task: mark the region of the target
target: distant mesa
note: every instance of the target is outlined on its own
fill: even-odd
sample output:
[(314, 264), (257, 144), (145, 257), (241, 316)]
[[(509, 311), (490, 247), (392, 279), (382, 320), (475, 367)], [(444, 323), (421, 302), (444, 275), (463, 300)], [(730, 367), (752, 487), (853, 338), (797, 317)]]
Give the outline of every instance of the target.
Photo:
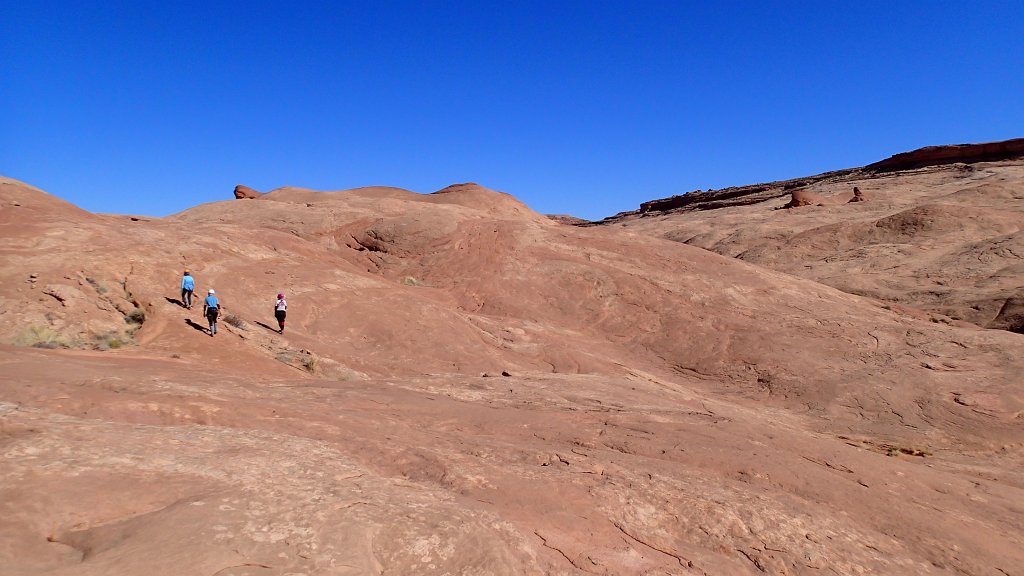
[(580, 225), (589, 224), (591, 221), (571, 215), (561, 214), (549, 214), (545, 216), (551, 220), (559, 223), (571, 225)]
[(487, 192), (494, 192), (474, 182), (467, 182), (465, 183), (458, 183), (452, 184), (442, 189), (436, 191), (432, 193), (436, 195), (456, 193), (468, 193), (484, 191)]
[[(804, 189), (813, 185), (826, 185), (846, 180), (880, 178), (888, 177), (889, 173), (913, 170), (935, 166), (952, 166), (962, 172), (970, 173), (974, 168), (970, 165), (981, 162), (994, 162), (1024, 158), (1024, 137), (997, 142), (951, 145), (931, 146), (893, 155), (889, 158), (863, 167), (842, 169), (806, 177), (703, 191), (699, 190), (641, 203), (638, 210), (623, 212), (604, 219), (599, 223), (608, 224), (636, 217), (651, 216), (672, 212), (703, 211), (751, 205), (782, 198), (798, 189)], [(821, 204), (817, 202), (804, 203), (800, 198), (790, 201), (786, 208)], [(855, 195), (849, 202), (864, 202), (870, 198)], [(837, 199), (826, 198), (824, 204), (836, 203)]]
[(797, 185), (804, 185), (811, 182), (803, 180), (732, 187), (717, 190), (697, 191), (642, 203), (638, 212), (627, 212), (617, 215), (611, 219), (637, 214), (641, 215), (664, 212), (680, 209), (695, 210), (705, 210), (758, 203), (770, 198), (782, 195), (791, 188), (790, 183)]
[(888, 172), (921, 168), (928, 166), (961, 163), (989, 162), (1024, 157), (1024, 137), (997, 142), (934, 146), (930, 146), (894, 155), (884, 160), (868, 165), (864, 169), (877, 172)]
[(254, 199), (263, 196), (263, 193), (257, 191), (251, 188), (244, 185), (237, 185), (234, 190), (234, 194), (236, 199)]

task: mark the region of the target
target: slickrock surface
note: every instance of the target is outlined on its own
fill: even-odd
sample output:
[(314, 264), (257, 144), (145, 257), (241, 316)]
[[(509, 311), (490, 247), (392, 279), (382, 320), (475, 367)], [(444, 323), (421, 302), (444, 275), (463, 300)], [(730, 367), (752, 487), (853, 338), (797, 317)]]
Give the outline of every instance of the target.
[[(424, 195), (385, 186), (327, 193), (282, 187), (253, 202), (215, 201), (160, 220), (89, 214), (19, 182), (0, 178), (0, 341), (0, 398), (0, 564), (7, 575), (622, 574), (1017, 574), (1024, 563), (1024, 442), (1024, 340), (1015, 333), (927, 320), (907, 310), (650, 234), (648, 217), (624, 226), (577, 227), (536, 214), (511, 196), (468, 183)], [(214, 286), (227, 312), (216, 337), (209, 337), (197, 306), (188, 311), (177, 303), (180, 274), (187, 267), (196, 278), (198, 295)], [(825, 210), (870, 210), (889, 201), (861, 182), (870, 202), (769, 212), (772, 219)], [(278, 291), (290, 301), (287, 332), (275, 333), (271, 306)], [(945, 171), (923, 173), (941, 188)]]
[[(669, 239), (812, 280), (852, 293), (879, 299), (892, 306), (918, 309), (941, 323), (968, 322), (982, 327), (1024, 330), (1015, 303), (1024, 297), (1024, 160), (943, 165), (874, 175), (863, 170), (840, 178), (829, 178), (792, 192), (794, 197), (818, 199), (804, 202), (789, 200), (786, 194), (737, 196), (729, 207), (705, 206), (697, 198), (684, 209), (647, 214), (631, 213), (605, 221), (605, 225), (651, 236)], [(856, 186), (867, 201), (850, 203)]]

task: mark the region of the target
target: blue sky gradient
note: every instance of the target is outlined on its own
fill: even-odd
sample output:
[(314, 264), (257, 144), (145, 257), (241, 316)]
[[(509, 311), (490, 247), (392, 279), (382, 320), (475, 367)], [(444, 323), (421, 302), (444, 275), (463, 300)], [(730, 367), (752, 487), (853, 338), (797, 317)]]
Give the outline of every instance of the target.
[(582, 2), (48, 2), (7, 2), (0, 23), (0, 174), (26, 181), (91, 211), (163, 216), (205, 202), (230, 198), (233, 185), (243, 183), (263, 191), (287, 185), (329, 190), (371, 185), (397, 186), (425, 193), (467, 180), (513, 194), (541, 213), (566, 213), (593, 219), (636, 208), (640, 202), (684, 192), (795, 177), (864, 164), (924, 145), (988, 141), (1024, 136), (1024, 2), (608, 2)]

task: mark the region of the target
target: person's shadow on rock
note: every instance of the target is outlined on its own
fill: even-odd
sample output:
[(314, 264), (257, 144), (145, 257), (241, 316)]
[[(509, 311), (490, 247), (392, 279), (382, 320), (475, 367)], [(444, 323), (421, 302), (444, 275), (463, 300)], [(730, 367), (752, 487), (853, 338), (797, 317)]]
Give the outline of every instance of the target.
[(262, 322), (256, 321), (255, 324), (273, 332), (278, 333), (278, 329), (272, 327)]
[(204, 333), (209, 333), (207, 328), (196, 323), (190, 318), (186, 318), (185, 321), (186, 324), (195, 329)]

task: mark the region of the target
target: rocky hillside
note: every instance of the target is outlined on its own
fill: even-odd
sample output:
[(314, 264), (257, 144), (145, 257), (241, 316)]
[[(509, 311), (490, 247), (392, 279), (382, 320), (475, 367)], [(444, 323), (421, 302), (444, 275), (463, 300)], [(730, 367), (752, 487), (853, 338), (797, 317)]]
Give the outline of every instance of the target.
[[(10, 575), (205, 574), (626, 574), (1011, 573), (1024, 563), (1021, 483), (1024, 344), (1016, 334), (926, 315), (703, 249), (649, 227), (657, 218), (622, 219), (624, 226), (582, 227), (540, 216), (511, 196), (473, 184), (454, 185), (427, 195), (385, 186), (330, 192), (291, 188), (241, 194), (161, 219), (89, 214), (23, 183), (3, 178), (0, 182), (0, 274), (0, 442), (5, 472), (0, 478), (0, 563)], [(965, 190), (1015, 203), (1014, 187), (992, 187), (1020, 167), (989, 163), (969, 171), (929, 169), (915, 185), (919, 195)], [(211, 337), (198, 308), (182, 308), (177, 286), (185, 268), (195, 276), (199, 294), (214, 287), (226, 310), (219, 333)], [(772, 218), (885, 207), (875, 187), (863, 183), (868, 202), (765, 212)], [(971, 220), (972, 229), (1013, 234), (1011, 225), (985, 210)], [(277, 334), (271, 310), (278, 291), (289, 298), (287, 332)], [(711, 244), (745, 232), (709, 224), (700, 231)], [(944, 222), (921, 227), (940, 239), (951, 233)], [(896, 221), (877, 234), (897, 234), (908, 226)]]
[(729, 187), (718, 190), (697, 190), (667, 198), (653, 200), (642, 203), (639, 210), (624, 212), (605, 219), (601, 224), (614, 223), (639, 216), (671, 212), (698, 211), (757, 204), (808, 190), (812, 188), (864, 180), (883, 179), (890, 173), (956, 164), (959, 170), (969, 170), (968, 164), (1024, 158), (1024, 138), (991, 143), (931, 146), (895, 155), (864, 167), (831, 171), (817, 175), (759, 184)]
[(876, 298), (890, 306), (921, 310), (921, 316), (948, 323), (967, 322), (978, 326), (1024, 332), (1024, 160), (1018, 158), (1024, 150), (1024, 139), (998, 143), (924, 148), (858, 169), (839, 171), (796, 180), (699, 193), (645, 203), (639, 211), (622, 214), (601, 223), (712, 250), (717, 253), (820, 282), (850, 293)]

